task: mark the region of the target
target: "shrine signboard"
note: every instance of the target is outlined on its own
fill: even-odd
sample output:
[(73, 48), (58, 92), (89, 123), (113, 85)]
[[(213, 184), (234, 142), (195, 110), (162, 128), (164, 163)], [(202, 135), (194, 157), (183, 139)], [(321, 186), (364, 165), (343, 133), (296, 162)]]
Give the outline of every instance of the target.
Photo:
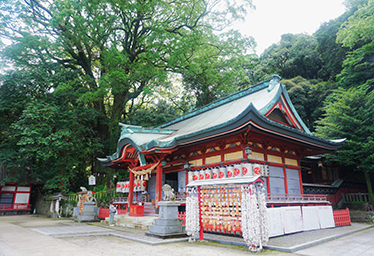
[(96, 185), (96, 180), (95, 176), (91, 175), (88, 179), (89, 186), (90, 185)]

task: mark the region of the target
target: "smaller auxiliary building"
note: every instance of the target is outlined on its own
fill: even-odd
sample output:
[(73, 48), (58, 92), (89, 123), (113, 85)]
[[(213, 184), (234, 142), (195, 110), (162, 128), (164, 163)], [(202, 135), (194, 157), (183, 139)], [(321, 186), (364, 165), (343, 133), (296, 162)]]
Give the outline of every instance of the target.
[[(169, 183), (176, 193), (176, 200), (182, 201), (182, 209), (185, 202), (186, 188), (193, 186), (200, 187), (202, 223), (204, 230), (218, 232), (234, 232), (240, 230), (240, 199), (241, 195), (240, 186), (244, 184), (253, 184), (261, 182), (265, 188), (267, 208), (288, 207), (289, 213), (304, 206), (318, 206), (323, 211), (330, 203), (326, 195), (304, 194), (303, 187), (301, 162), (302, 158), (332, 152), (340, 147), (345, 140), (327, 140), (313, 135), (299, 117), (279, 76), (274, 75), (269, 79), (155, 128), (151, 128), (122, 124), (122, 131), (117, 146), (117, 150), (113, 155), (98, 159), (102, 165), (110, 168), (129, 170), (129, 180), (117, 183), (117, 191), (128, 194), (125, 201), (130, 211), (135, 211), (139, 201), (150, 202), (157, 208), (157, 203), (162, 199), (162, 186)], [(296, 216), (302, 210), (296, 210)]]

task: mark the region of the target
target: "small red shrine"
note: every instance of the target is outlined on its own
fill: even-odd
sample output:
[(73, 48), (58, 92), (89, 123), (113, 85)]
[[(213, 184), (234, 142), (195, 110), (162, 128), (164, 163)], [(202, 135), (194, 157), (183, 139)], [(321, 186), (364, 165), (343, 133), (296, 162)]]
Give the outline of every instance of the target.
[(6, 183), (8, 184), (0, 185), (0, 215), (15, 214), (19, 214), (26, 213), (30, 212), (31, 208), (30, 200), (31, 198), (32, 185), (23, 185), (21, 186), (16, 184), (10, 183)]
[[(303, 157), (318, 155), (334, 151), (340, 147), (345, 140), (328, 140), (315, 136), (310, 132), (297, 113), (279, 76), (275, 75), (272, 78), (199, 109), (155, 128), (151, 128), (122, 124), (122, 131), (117, 147), (117, 152), (110, 156), (98, 159), (105, 167), (129, 170), (129, 181), (121, 183), (119, 189), (128, 194), (128, 203), (130, 207), (134, 202), (134, 193), (148, 193), (148, 200), (154, 202), (156, 207), (162, 196), (162, 186), (166, 183), (172, 186), (179, 195), (183, 195), (188, 185), (196, 174), (203, 174), (202, 180), (208, 172), (210, 181), (206, 179), (202, 184), (231, 184), (230, 177), (239, 179), (234, 172), (236, 167), (240, 166), (240, 175), (245, 183), (242, 166), (248, 166), (252, 181), (260, 177), (263, 182), (267, 195), (267, 207), (282, 205), (288, 206), (295, 205), (328, 205), (327, 197), (310, 194), (304, 194), (300, 162)], [(213, 174), (221, 168), (226, 168), (225, 177), (221, 177), (221, 181), (214, 181)], [(229, 174), (229, 168), (233, 173)]]

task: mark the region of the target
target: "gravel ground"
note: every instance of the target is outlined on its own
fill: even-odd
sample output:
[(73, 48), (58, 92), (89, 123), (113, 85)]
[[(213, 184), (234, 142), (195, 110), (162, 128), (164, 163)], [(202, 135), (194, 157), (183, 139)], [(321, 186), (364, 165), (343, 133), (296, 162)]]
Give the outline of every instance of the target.
[[(30, 249), (25, 255), (35, 255), (30, 252), (31, 249), (36, 250), (35, 246), (42, 245), (44, 250), (49, 252), (51, 248), (64, 248), (65, 251), (57, 255), (112, 255), (143, 255), (149, 252), (154, 256), (163, 255), (212, 255), (216, 256), (245, 255), (250, 255), (248, 248), (244, 243), (243, 238), (239, 237), (226, 236), (204, 233), (204, 241), (198, 241), (192, 244), (187, 242), (177, 242), (160, 244), (166, 241), (153, 237), (146, 236), (144, 231), (124, 228), (119, 226), (111, 227), (104, 223), (79, 224), (69, 220), (42, 218), (37, 218), (29, 216), (19, 216), (5, 217), (0, 217), (0, 226), (3, 225), (3, 232), (0, 231), (0, 255), (17, 255), (15, 254), (2, 254), (1, 245), (6, 246), (9, 250), (13, 248), (11, 242), (15, 240), (11, 236), (17, 237), (18, 241), (24, 239), (24, 244), (17, 243), (17, 246), (23, 246)], [(298, 233), (279, 237), (271, 238), (268, 244), (269, 248), (274, 247), (291, 247), (302, 244), (357, 230), (367, 227), (369, 225), (353, 223), (352, 226), (348, 226)], [(299, 255), (292, 253), (287, 253), (271, 250), (265, 250), (259, 254), (264, 255)], [(77, 248), (86, 254), (64, 254), (65, 252), (71, 252), (71, 248)], [(34, 236), (31, 244), (29, 233), (39, 230)], [(59, 232), (66, 229), (65, 234)], [(39, 253), (38, 255), (49, 255)], [(4, 229), (9, 227), (9, 231)], [(43, 239), (37, 243), (38, 239)], [(9, 232), (13, 229), (13, 233)]]
[[(335, 236), (355, 231), (369, 226), (370, 225), (359, 223), (352, 223), (352, 226), (343, 226), (334, 228), (317, 230), (305, 232), (301, 232), (278, 237), (271, 238), (267, 245), (269, 248), (278, 247), (288, 248), (328, 238), (332, 236)], [(114, 234), (119, 237), (137, 241), (142, 241), (153, 245), (171, 242), (173, 240), (163, 240), (158, 238), (147, 236), (145, 235), (144, 231), (135, 229), (130, 229), (118, 226), (110, 227)], [(234, 236), (220, 235), (209, 233), (204, 233), (204, 238), (205, 242), (210, 241), (219, 242), (222, 244), (233, 245), (237, 245), (246, 249), (246, 245), (242, 237), (238, 236)], [(104, 227), (109, 228), (106, 223), (93, 223), (92, 225)]]
[[(95, 251), (104, 255), (118, 256), (127, 255), (135, 256), (139, 255), (143, 256), (150, 252), (152, 256), (161, 256), (170, 255), (175, 256), (179, 255), (188, 256), (194, 256), (199, 255), (203, 256), (207, 255), (218, 256), (230, 256), (251, 255), (247, 247), (238, 246), (221, 244), (215, 242), (205, 241), (199, 241), (193, 244), (186, 242), (170, 243), (155, 246), (137, 242), (135, 242), (125, 239), (113, 236), (105, 237), (98, 237), (63, 238), (63, 240), (76, 245)], [(286, 256), (295, 255), (297, 254), (283, 253), (275, 251), (266, 250), (266, 251), (261, 252), (261, 255), (279, 255)]]

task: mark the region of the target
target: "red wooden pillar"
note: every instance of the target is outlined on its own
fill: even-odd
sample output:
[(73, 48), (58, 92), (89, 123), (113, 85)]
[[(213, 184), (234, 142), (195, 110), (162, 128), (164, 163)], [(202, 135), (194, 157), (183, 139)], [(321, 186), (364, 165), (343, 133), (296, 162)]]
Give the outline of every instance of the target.
[(298, 166), (299, 166), (298, 170), (299, 174), (300, 190), (301, 194), (305, 194), (303, 192), (302, 177), (301, 168), (300, 162), (300, 158), (298, 158), (297, 161)]
[(158, 207), (158, 202), (161, 201), (162, 191), (162, 164), (161, 161), (157, 167), (156, 180), (156, 207)]
[[(270, 197), (271, 192), (270, 187), (270, 177), (268, 177), (270, 176), (266, 177), (267, 195), (268, 193), (267, 199), (269, 195)], [(265, 165), (267, 161), (268, 163), (268, 159), (267, 150), (264, 151), (264, 155)], [(270, 168), (270, 163), (268, 164), (269, 166), (269, 170)], [(270, 175), (270, 169), (269, 171), (269, 175)]]
[(129, 186), (128, 203), (128, 209), (130, 209), (130, 206), (133, 205), (133, 201), (134, 187), (134, 175), (130, 170), (129, 173)]
[(289, 195), (288, 194), (288, 188), (287, 175), (286, 168), (287, 167), (283, 166), (284, 178), (285, 192), (285, 194)]

